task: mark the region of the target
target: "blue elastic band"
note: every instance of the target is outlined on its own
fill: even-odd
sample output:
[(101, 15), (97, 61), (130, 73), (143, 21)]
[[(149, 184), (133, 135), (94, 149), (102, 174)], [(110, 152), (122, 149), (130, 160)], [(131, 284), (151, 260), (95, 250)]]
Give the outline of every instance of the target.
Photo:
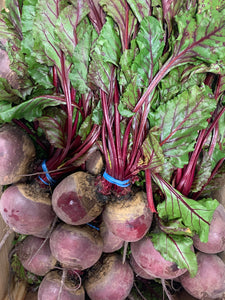
[[(56, 182), (50, 175), (47, 168), (46, 164), (46, 160), (45, 159), (42, 163), (42, 168), (45, 173), (46, 177), (51, 185), (54, 185)], [(44, 184), (49, 185), (48, 183), (39, 176), (39, 178)]]
[(106, 170), (103, 175), (103, 176), (107, 181), (116, 185), (120, 187), (128, 187), (130, 185), (129, 180), (129, 179), (122, 181), (114, 178), (108, 174), (107, 175)]
[(100, 229), (97, 227), (89, 223), (87, 223), (87, 225), (99, 231)]

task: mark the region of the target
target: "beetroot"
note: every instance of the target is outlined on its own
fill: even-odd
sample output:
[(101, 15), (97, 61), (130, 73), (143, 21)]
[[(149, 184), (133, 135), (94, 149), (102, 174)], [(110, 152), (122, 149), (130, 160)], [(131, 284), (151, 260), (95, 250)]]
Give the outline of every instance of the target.
[(111, 202), (107, 204), (105, 209), (103, 212), (103, 219), (107, 226), (115, 235), (128, 242), (133, 242), (138, 240), (142, 238), (148, 231), (151, 225), (152, 221), (153, 215), (148, 206), (146, 198), (146, 194), (142, 191), (140, 191), (128, 199), (119, 201)]
[(197, 273), (195, 277), (190, 277), (189, 271), (181, 276), (180, 277), (180, 281), (185, 290), (190, 294), (198, 299), (222, 299), (225, 292), (225, 265), (221, 259), (215, 254), (206, 254), (198, 251), (197, 255), (198, 269)]
[(58, 217), (66, 223), (73, 225), (80, 225), (85, 224), (91, 221), (101, 214), (102, 210), (102, 205), (97, 201), (98, 197), (94, 183), (94, 176), (84, 172), (80, 171), (70, 175), (65, 178), (58, 184), (54, 190), (52, 197), (52, 202), (53, 208)]
[(3, 193), (0, 200), (0, 212), (4, 220), (9, 226), (12, 229), (16, 232), (21, 234), (32, 235), (40, 237), (45, 237), (55, 217), (55, 215), (52, 209), (51, 202), (49, 194), (41, 190), (37, 184), (21, 184), (9, 186)]
[(111, 253), (118, 250), (123, 246), (124, 242), (122, 239), (114, 235), (109, 229), (103, 221), (100, 226), (100, 234), (102, 238), (103, 242), (103, 252), (107, 253)]
[(35, 148), (31, 140), (27, 134), (23, 130), (16, 126), (9, 124), (4, 124), (0, 129), (0, 185), (6, 185), (14, 183), (19, 181), (23, 177), (21, 176), (30, 172), (30, 166), (35, 156)]
[(69, 268), (73, 268), (81, 270), (86, 269), (90, 267), (96, 263), (102, 254), (103, 244), (102, 240), (98, 231), (86, 225), (82, 226), (74, 226), (66, 224), (59, 224), (53, 231), (50, 237), (50, 246), (53, 256), (62, 264)]
[(28, 236), (16, 247), (16, 252), (20, 261), (25, 269), (37, 275), (42, 276), (43, 276), (52, 269), (53, 269), (56, 264), (56, 260), (52, 255), (49, 244), (49, 240), (45, 241), (45, 239), (32, 236)]
[(202, 252), (206, 253), (213, 254), (221, 252), (225, 250), (225, 211), (224, 206), (220, 204), (216, 209), (214, 212), (212, 220), (210, 224), (209, 234), (208, 237), (208, 241), (205, 243), (201, 242), (198, 235), (195, 235), (193, 238), (195, 248), (196, 248)]
[[(38, 294), (38, 300), (59, 300), (57, 299), (64, 300), (84, 300), (85, 298), (85, 293), (82, 285), (78, 290), (77, 287), (72, 281), (67, 278), (62, 286), (61, 287), (62, 276), (62, 272), (54, 271), (50, 271), (44, 278), (41, 283), (39, 287)], [(58, 298), (59, 296), (60, 291), (61, 291), (60, 298)]]
[(126, 299), (130, 292), (133, 285), (134, 276), (131, 268), (127, 262), (122, 263), (122, 259), (119, 255), (115, 254), (108, 254), (102, 258), (102, 261), (100, 261), (94, 266), (89, 271), (88, 277), (84, 283), (84, 287), (87, 293), (91, 300), (121, 300)]
[(137, 264), (133, 256), (131, 254), (130, 259), (130, 264), (133, 270), (136, 275), (137, 276), (141, 277), (145, 279), (152, 280), (150, 279), (154, 279), (156, 278), (150, 275), (146, 272), (145, 271), (144, 269)]
[(131, 244), (131, 252), (136, 262), (145, 272), (154, 277), (165, 279), (172, 279), (177, 277), (183, 274), (188, 270), (184, 269), (179, 269), (176, 264), (175, 262), (165, 260), (160, 253), (155, 249), (150, 237), (145, 236), (147, 237), (145, 237), (139, 241), (132, 243)]

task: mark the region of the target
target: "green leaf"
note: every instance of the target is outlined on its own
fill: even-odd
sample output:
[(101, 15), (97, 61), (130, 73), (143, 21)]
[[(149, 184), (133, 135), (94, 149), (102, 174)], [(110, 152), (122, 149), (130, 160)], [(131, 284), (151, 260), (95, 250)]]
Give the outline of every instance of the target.
[(90, 133), (92, 125), (92, 116), (90, 115), (88, 115), (81, 125), (79, 130), (78, 135), (82, 138), (80, 139), (84, 142), (89, 133)]
[(126, 4), (127, 6), (126, 0), (115, 0), (111, 1), (105, 0), (100, 0), (99, 4), (103, 7), (104, 11), (111, 17), (112, 17), (117, 24), (119, 28), (121, 41), (123, 50), (126, 49), (126, 37), (128, 37), (128, 45), (131, 38), (132, 32), (133, 34), (134, 27), (136, 23), (135, 20), (136, 20), (134, 16), (132, 11), (129, 9), (128, 14), (128, 21), (129, 19), (128, 28), (128, 33), (127, 35), (126, 28)]
[(180, 269), (186, 268), (189, 272), (191, 277), (195, 276), (198, 268), (196, 256), (192, 248), (193, 244), (192, 238), (185, 236), (170, 235), (160, 232), (155, 234), (151, 234), (151, 239), (153, 243), (156, 250), (160, 252), (163, 257), (168, 261), (175, 262)]
[(92, 119), (93, 123), (98, 125), (102, 125), (103, 115), (103, 113), (101, 105), (101, 101), (98, 101), (98, 102), (95, 108), (93, 109), (92, 114)]
[(82, 22), (82, 34), (84, 34), (83, 29), (86, 32), (91, 28), (87, 19), (83, 23), (82, 21), (87, 15), (89, 13), (89, 9), (87, 1), (81, 0), (77, 0), (76, 5), (69, 5), (61, 11), (57, 20), (55, 34), (58, 39), (58, 44), (59, 48), (63, 50), (69, 57), (72, 57), (74, 50), (76, 46), (79, 41), (78, 37), (79, 33), (79, 29), (78, 25)]
[(66, 5), (65, 0), (60, 0), (56, 2), (52, 0), (46, 2), (45, 0), (38, 0), (36, 15), (33, 26), (33, 36), (35, 37), (33, 51), (33, 55), (35, 55), (37, 61), (44, 64), (51, 66), (55, 65), (61, 71), (61, 54), (59, 46), (58, 48), (57, 40), (55, 34), (55, 28), (59, 15), (62, 10)]
[(134, 14), (140, 23), (144, 17), (152, 15), (151, 14), (151, 1), (145, 0), (140, 0), (136, 1), (132, 0), (129, 0), (127, 1), (131, 8)]
[(58, 100), (53, 96), (41, 96), (36, 98), (35, 98), (25, 101), (22, 103), (8, 109), (0, 112), (0, 122), (11, 122), (13, 118), (14, 119), (20, 119), (24, 118), (29, 121), (31, 122), (32, 121), (36, 118), (41, 117), (43, 112), (43, 109), (47, 107), (59, 105), (64, 104), (62, 101)]
[(198, 135), (198, 131), (207, 127), (208, 124), (207, 120), (216, 107), (216, 101), (211, 95), (211, 90), (207, 87), (200, 87), (194, 86), (190, 89), (180, 94), (175, 98), (160, 106), (151, 116), (151, 125), (159, 127), (161, 130), (160, 145), (162, 146), (164, 154), (176, 168), (181, 168), (188, 163), (189, 158), (188, 154), (193, 151), (196, 139)]
[(160, 229), (165, 233), (167, 234), (180, 235), (184, 236), (182, 235), (193, 237), (195, 233), (190, 230), (190, 228), (187, 228), (183, 223), (181, 218), (178, 218), (178, 219), (166, 221), (160, 220)]
[(163, 153), (163, 151), (159, 143), (159, 139), (160, 133), (159, 129), (155, 127), (154, 127), (149, 130), (149, 132), (142, 145), (142, 151), (143, 155), (140, 159), (138, 163), (138, 167), (140, 165), (142, 170), (146, 168), (152, 169), (153, 171), (157, 173), (161, 172), (164, 164), (165, 159)]
[(178, 27), (179, 34), (177, 38), (176, 42), (174, 46), (173, 57), (176, 57), (176, 65), (185, 63), (190, 62), (194, 62), (198, 63), (203, 61), (208, 64), (221, 62), (220, 63), (224, 64), (224, 60), (225, 56), (223, 49), (224, 49), (225, 33), (225, 9), (220, 11), (218, 10), (215, 2), (211, 1), (210, 5), (208, 10), (200, 11), (193, 17), (188, 11), (183, 11), (175, 17)]
[(66, 137), (65, 132), (66, 132), (65, 128), (67, 117), (66, 113), (62, 110), (55, 107), (53, 107), (48, 109), (44, 112), (44, 116), (37, 118), (39, 125), (44, 131), (47, 138), (51, 145), (56, 146), (54, 147), (62, 149), (65, 147), (66, 141)]
[(150, 81), (159, 69), (159, 59), (162, 55), (165, 44), (164, 41), (164, 32), (159, 21), (155, 18), (151, 16), (144, 18), (141, 23), (139, 31), (137, 36), (136, 41), (141, 52), (136, 56), (132, 66), (133, 73), (137, 73), (138, 86), (143, 87), (143, 86), (147, 87)]
[(22, 25), (23, 40), (21, 42), (21, 47), (22, 51), (25, 55), (25, 61), (28, 67), (28, 72), (33, 79), (35, 80), (36, 84), (41, 85), (47, 89), (52, 88), (53, 86), (52, 81), (52, 77), (49, 71), (49, 69), (46, 65), (42, 65), (36, 61), (35, 57), (33, 57), (33, 53), (34, 41), (35, 37), (33, 37), (33, 26), (34, 20), (36, 13), (36, 5), (38, 0), (25, 0), (23, 3), (23, 10), (22, 17), (21, 21)]
[(121, 46), (119, 38), (114, 28), (114, 24), (112, 19), (108, 17), (106, 23), (105, 23), (93, 48), (91, 51), (91, 60), (88, 77), (90, 83), (95, 85), (100, 88), (108, 94), (110, 90), (110, 84), (115, 81), (112, 79), (115, 78), (114, 65), (118, 65), (120, 57), (121, 51)]
[(157, 205), (157, 210), (160, 218), (167, 220), (171, 220), (181, 218), (185, 226), (193, 232), (198, 234), (202, 242), (207, 242), (208, 239), (209, 227), (211, 221), (215, 210), (219, 204), (217, 200), (207, 199), (198, 200), (198, 201), (190, 199), (184, 196), (158, 175), (152, 174), (153, 178), (156, 183), (160, 188), (164, 194), (165, 198), (164, 202)]
[(21, 92), (16, 89), (13, 89), (9, 83), (8, 83), (7, 79), (3, 78), (0, 77), (0, 92), (1, 90), (0, 97), (0, 101), (7, 101), (13, 103), (19, 103), (22, 97), (22, 96)]
[(88, 80), (88, 71), (90, 55), (90, 51), (92, 43), (92, 27), (90, 26), (88, 31), (84, 33), (83, 39), (79, 41), (79, 42), (75, 48), (72, 58), (73, 63), (69, 77), (74, 88), (82, 94), (83, 94), (89, 91), (89, 88), (87, 84)]

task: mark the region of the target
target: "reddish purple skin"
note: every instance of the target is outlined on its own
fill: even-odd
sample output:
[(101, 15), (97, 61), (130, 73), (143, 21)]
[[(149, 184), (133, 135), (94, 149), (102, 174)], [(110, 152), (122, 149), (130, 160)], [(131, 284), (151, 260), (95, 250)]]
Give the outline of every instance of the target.
[(136, 275), (137, 276), (142, 277), (142, 278), (150, 280), (155, 279), (155, 277), (150, 275), (149, 274), (145, 272), (145, 270), (138, 265), (132, 255), (131, 254), (130, 260), (130, 264), (133, 270)]
[(124, 222), (117, 222), (117, 220), (107, 218), (103, 213), (103, 219), (104, 221), (110, 229), (112, 233), (125, 241), (130, 242), (134, 242), (140, 240), (148, 231), (151, 225), (152, 221), (152, 217), (149, 215), (144, 216), (144, 215), (141, 216), (133, 220), (127, 220)]
[(223, 261), (215, 254), (206, 254), (198, 251), (197, 256), (198, 270), (196, 276), (191, 278), (188, 272), (179, 277), (181, 283), (184, 288), (189, 294), (198, 299), (223, 299), (223, 295), (225, 292), (225, 265)]
[(12, 185), (7, 188), (2, 195), (0, 202), (0, 212), (4, 220), (8, 226), (16, 232), (21, 234), (32, 235), (40, 237), (45, 237), (55, 216), (54, 212), (52, 210), (51, 205), (39, 202), (35, 202), (23, 196), (16, 185)]
[(72, 192), (63, 193), (58, 199), (57, 204), (60, 209), (69, 217), (72, 223), (75, 222), (77, 222), (78, 219), (83, 219), (87, 213), (83, 207), (81, 205), (80, 199), (76, 193), (71, 191)]
[[(133, 285), (134, 277), (133, 271), (127, 262), (123, 264), (120, 256), (115, 254), (110, 254), (116, 257), (111, 268), (105, 269), (102, 267), (99, 271), (101, 272), (101, 278), (96, 277), (98, 273), (93, 272), (93, 278), (87, 279), (84, 283), (85, 289), (89, 297), (93, 300), (124, 300), (129, 295)], [(103, 260), (103, 266), (106, 262)], [(90, 280), (92, 281), (90, 284)]]
[[(87, 174), (81, 172), (77, 172), (65, 178), (58, 184), (54, 190), (52, 197), (52, 201), (53, 209), (59, 218), (66, 223), (72, 225), (82, 225), (92, 221), (94, 219), (101, 213), (102, 209), (98, 208), (98, 206), (94, 191), (90, 192), (91, 188), (93, 188), (89, 182), (85, 181)], [(96, 210), (92, 209), (96, 206)], [(84, 188), (86, 183), (86, 189)]]
[(39, 276), (43, 276), (52, 269), (53, 269), (56, 264), (56, 260), (52, 255), (49, 244), (49, 240), (45, 241), (45, 239), (32, 236), (27, 236), (25, 240), (18, 245), (17, 250), (18, 257), (24, 268), (29, 271)]
[(137, 242), (131, 243), (131, 252), (136, 262), (145, 272), (154, 277), (165, 279), (172, 279), (177, 277), (187, 272), (187, 269), (178, 269), (177, 265), (173, 262), (168, 261), (164, 259), (160, 253), (155, 249), (151, 240), (149, 237), (145, 237)]
[(103, 221), (100, 226), (100, 234), (103, 240), (103, 252), (107, 253), (111, 253), (118, 250), (123, 246), (124, 242), (122, 239), (114, 235), (107, 227)]
[(66, 224), (59, 224), (56, 228), (52, 233), (50, 237), (50, 248), (54, 257), (60, 262), (68, 267), (77, 269), (81, 270), (86, 269), (90, 267), (96, 263), (102, 254), (103, 244), (102, 240), (98, 231), (87, 226), (74, 226)]
[[(42, 281), (39, 287), (38, 294), (38, 300), (58, 300), (58, 296), (60, 289), (61, 280), (60, 276), (56, 276), (56, 278), (52, 275), (56, 272), (54, 271), (47, 274)], [(85, 293), (83, 287), (82, 287), (77, 291), (72, 292), (71, 287), (67, 288), (64, 284), (62, 291), (61, 297), (60, 300), (85, 300)]]
[(208, 242), (206, 243), (201, 242), (198, 235), (193, 236), (194, 247), (200, 251), (205, 253), (214, 254), (221, 252), (225, 250), (225, 211), (224, 206), (220, 204), (216, 209), (213, 215), (213, 217), (210, 225), (208, 238)]

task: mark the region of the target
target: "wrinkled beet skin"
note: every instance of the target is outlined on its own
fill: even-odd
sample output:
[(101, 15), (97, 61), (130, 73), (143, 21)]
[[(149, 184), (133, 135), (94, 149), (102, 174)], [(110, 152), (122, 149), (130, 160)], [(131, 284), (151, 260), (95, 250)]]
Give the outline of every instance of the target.
[(6, 185), (14, 183), (20, 181), (23, 175), (29, 173), (30, 164), (33, 160), (35, 156), (35, 148), (32, 142), (26, 133), (21, 129), (13, 125), (9, 124), (4, 124), (0, 129), (0, 185)]
[[(61, 281), (61, 277), (55, 272), (57, 271), (52, 271), (45, 276), (41, 283), (39, 287), (38, 294), (38, 300), (58, 300), (58, 296), (60, 289)], [(72, 291), (72, 286), (68, 287), (68, 288), (64, 285), (60, 299), (65, 300), (85, 300), (85, 293), (83, 287), (76, 291)]]
[(131, 252), (136, 262), (145, 272), (154, 277), (165, 279), (172, 279), (177, 277), (183, 274), (188, 271), (185, 269), (178, 269), (177, 265), (173, 262), (168, 261), (164, 259), (160, 253), (155, 249), (151, 240), (149, 237), (145, 237), (139, 241), (132, 243), (131, 244)]
[(103, 247), (103, 243), (98, 231), (87, 226), (74, 226), (66, 224), (59, 224), (56, 228), (52, 233), (50, 237), (50, 246), (53, 256), (60, 262), (65, 265), (69, 267), (74, 268), (81, 270), (86, 269), (90, 267), (96, 263), (101, 256)]
[(132, 288), (134, 279), (134, 275), (132, 269), (126, 261), (123, 265), (122, 259), (119, 255), (115, 254), (108, 254), (104, 260), (103, 259), (102, 267), (95, 272), (95, 269), (92, 274), (84, 283), (85, 289), (89, 297), (93, 300), (124, 300), (129, 294)]
[(48, 231), (55, 216), (54, 212), (52, 210), (51, 205), (39, 202), (35, 202), (23, 196), (18, 187), (24, 186), (22, 185), (12, 185), (7, 188), (2, 195), (0, 202), (0, 212), (4, 220), (8, 226), (16, 232), (22, 234), (32, 235), (40, 237), (45, 237)]
[(202, 252), (210, 254), (215, 254), (221, 252), (225, 250), (225, 211), (224, 206), (220, 204), (215, 211), (213, 215), (213, 218), (210, 224), (210, 226), (208, 238), (208, 242), (206, 243), (201, 242), (198, 235), (194, 236), (193, 239), (194, 244), (195, 248), (196, 248)]
[(223, 295), (225, 292), (225, 265), (221, 259), (215, 254), (206, 254), (198, 251), (197, 256), (198, 270), (195, 277), (191, 278), (188, 272), (179, 277), (181, 283), (185, 290), (191, 295), (199, 299), (223, 299)]
[(53, 269), (56, 264), (56, 260), (52, 255), (49, 244), (49, 240), (45, 241), (45, 239), (36, 237), (30, 235), (17, 246), (16, 251), (17, 254), (20, 261), (25, 269), (39, 276), (43, 276), (52, 269)]
[(94, 185), (94, 177), (86, 173), (82, 172), (77, 172), (70, 175), (65, 178), (58, 184), (54, 190), (52, 197), (52, 202), (53, 208), (58, 217), (63, 221), (68, 224), (73, 225), (82, 225), (92, 221), (94, 219), (102, 213), (102, 206), (98, 203)]

